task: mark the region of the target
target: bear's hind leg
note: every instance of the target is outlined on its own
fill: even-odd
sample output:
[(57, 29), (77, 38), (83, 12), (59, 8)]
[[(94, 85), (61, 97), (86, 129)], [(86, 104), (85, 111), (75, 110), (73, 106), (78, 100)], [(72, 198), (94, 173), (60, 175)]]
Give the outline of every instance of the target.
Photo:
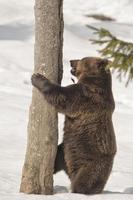
[(90, 171), (91, 170), (87, 167), (81, 167), (75, 177), (71, 182), (72, 192), (74, 193), (89, 194), (90, 192), (90, 190), (94, 181), (95, 178), (93, 174), (91, 176)]
[(101, 174), (102, 172), (100, 165), (98, 167), (96, 163), (90, 164), (91, 165), (84, 166), (80, 168), (77, 174), (73, 180), (72, 181), (72, 192), (74, 193), (91, 194), (96, 194), (101, 193), (106, 183), (108, 175), (106, 174), (104, 178)]
[(62, 170), (64, 170), (67, 174), (66, 163), (65, 165), (64, 154), (64, 150), (63, 143), (59, 144), (61, 145), (58, 145), (57, 153), (55, 161), (54, 170), (54, 174)]

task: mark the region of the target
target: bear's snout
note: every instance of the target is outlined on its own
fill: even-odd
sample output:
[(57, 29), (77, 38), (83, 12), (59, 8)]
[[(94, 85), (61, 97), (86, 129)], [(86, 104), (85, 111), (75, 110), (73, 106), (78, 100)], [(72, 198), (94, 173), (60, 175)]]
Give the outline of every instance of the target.
[(70, 64), (72, 68), (73, 67), (76, 68), (77, 66), (77, 64), (79, 60), (77, 59), (75, 60), (70, 60)]

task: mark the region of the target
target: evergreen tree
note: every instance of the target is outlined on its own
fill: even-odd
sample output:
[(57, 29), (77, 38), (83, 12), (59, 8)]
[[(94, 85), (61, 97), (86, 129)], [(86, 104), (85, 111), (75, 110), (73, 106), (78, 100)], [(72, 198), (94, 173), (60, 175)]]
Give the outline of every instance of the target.
[(110, 68), (112, 68), (117, 71), (119, 79), (121, 79), (122, 75), (126, 75), (127, 79), (126, 85), (127, 84), (133, 79), (133, 43), (124, 41), (115, 37), (112, 33), (107, 30), (103, 28), (101, 28), (99, 29), (88, 25), (87, 27), (93, 29), (95, 34), (99, 35), (98, 36), (98, 39), (91, 39), (92, 43), (94, 44), (98, 44), (102, 47), (101, 48), (99, 51), (102, 57), (106, 58), (111, 60), (111, 61), (108, 66)]

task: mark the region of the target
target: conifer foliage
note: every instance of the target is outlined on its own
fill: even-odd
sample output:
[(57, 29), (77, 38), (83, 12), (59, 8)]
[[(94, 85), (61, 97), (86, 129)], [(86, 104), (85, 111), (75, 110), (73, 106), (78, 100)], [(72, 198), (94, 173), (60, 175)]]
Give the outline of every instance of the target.
[(109, 68), (113, 68), (113, 70), (116, 70), (118, 74), (118, 77), (120, 80), (123, 75), (126, 76), (127, 80), (126, 84), (128, 84), (133, 78), (133, 43), (124, 41), (116, 37), (110, 32), (107, 30), (103, 28), (101, 28), (99, 29), (88, 25), (87, 27), (92, 29), (94, 32), (94, 34), (98, 35), (98, 39), (91, 39), (91, 40), (93, 44), (97, 44), (101, 46), (101, 48), (99, 51), (102, 57), (112, 60), (111, 61), (108, 66)]

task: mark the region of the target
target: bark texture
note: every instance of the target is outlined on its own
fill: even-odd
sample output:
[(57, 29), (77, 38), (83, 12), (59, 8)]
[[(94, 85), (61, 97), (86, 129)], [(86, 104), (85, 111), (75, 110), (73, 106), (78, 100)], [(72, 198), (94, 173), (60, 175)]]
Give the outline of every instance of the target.
[[(45, 101), (41, 93), (37, 89), (33, 88), (32, 102), (30, 108), (29, 114), (28, 133), (28, 137), (26, 154), (22, 174), (22, 178), (20, 188), (20, 192), (37, 194), (46, 194), (48, 195), (53, 193), (53, 171), (55, 158), (57, 149), (58, 133), (58, 117), (56, 112), (54, 108)], [(38, 72), (47, 76), (51, 81), (61, 83), (62, 75), (62, 57), (63, 35), (63, 0), (36, 0), (35, 5), (35, 64), (34, 73)]]

